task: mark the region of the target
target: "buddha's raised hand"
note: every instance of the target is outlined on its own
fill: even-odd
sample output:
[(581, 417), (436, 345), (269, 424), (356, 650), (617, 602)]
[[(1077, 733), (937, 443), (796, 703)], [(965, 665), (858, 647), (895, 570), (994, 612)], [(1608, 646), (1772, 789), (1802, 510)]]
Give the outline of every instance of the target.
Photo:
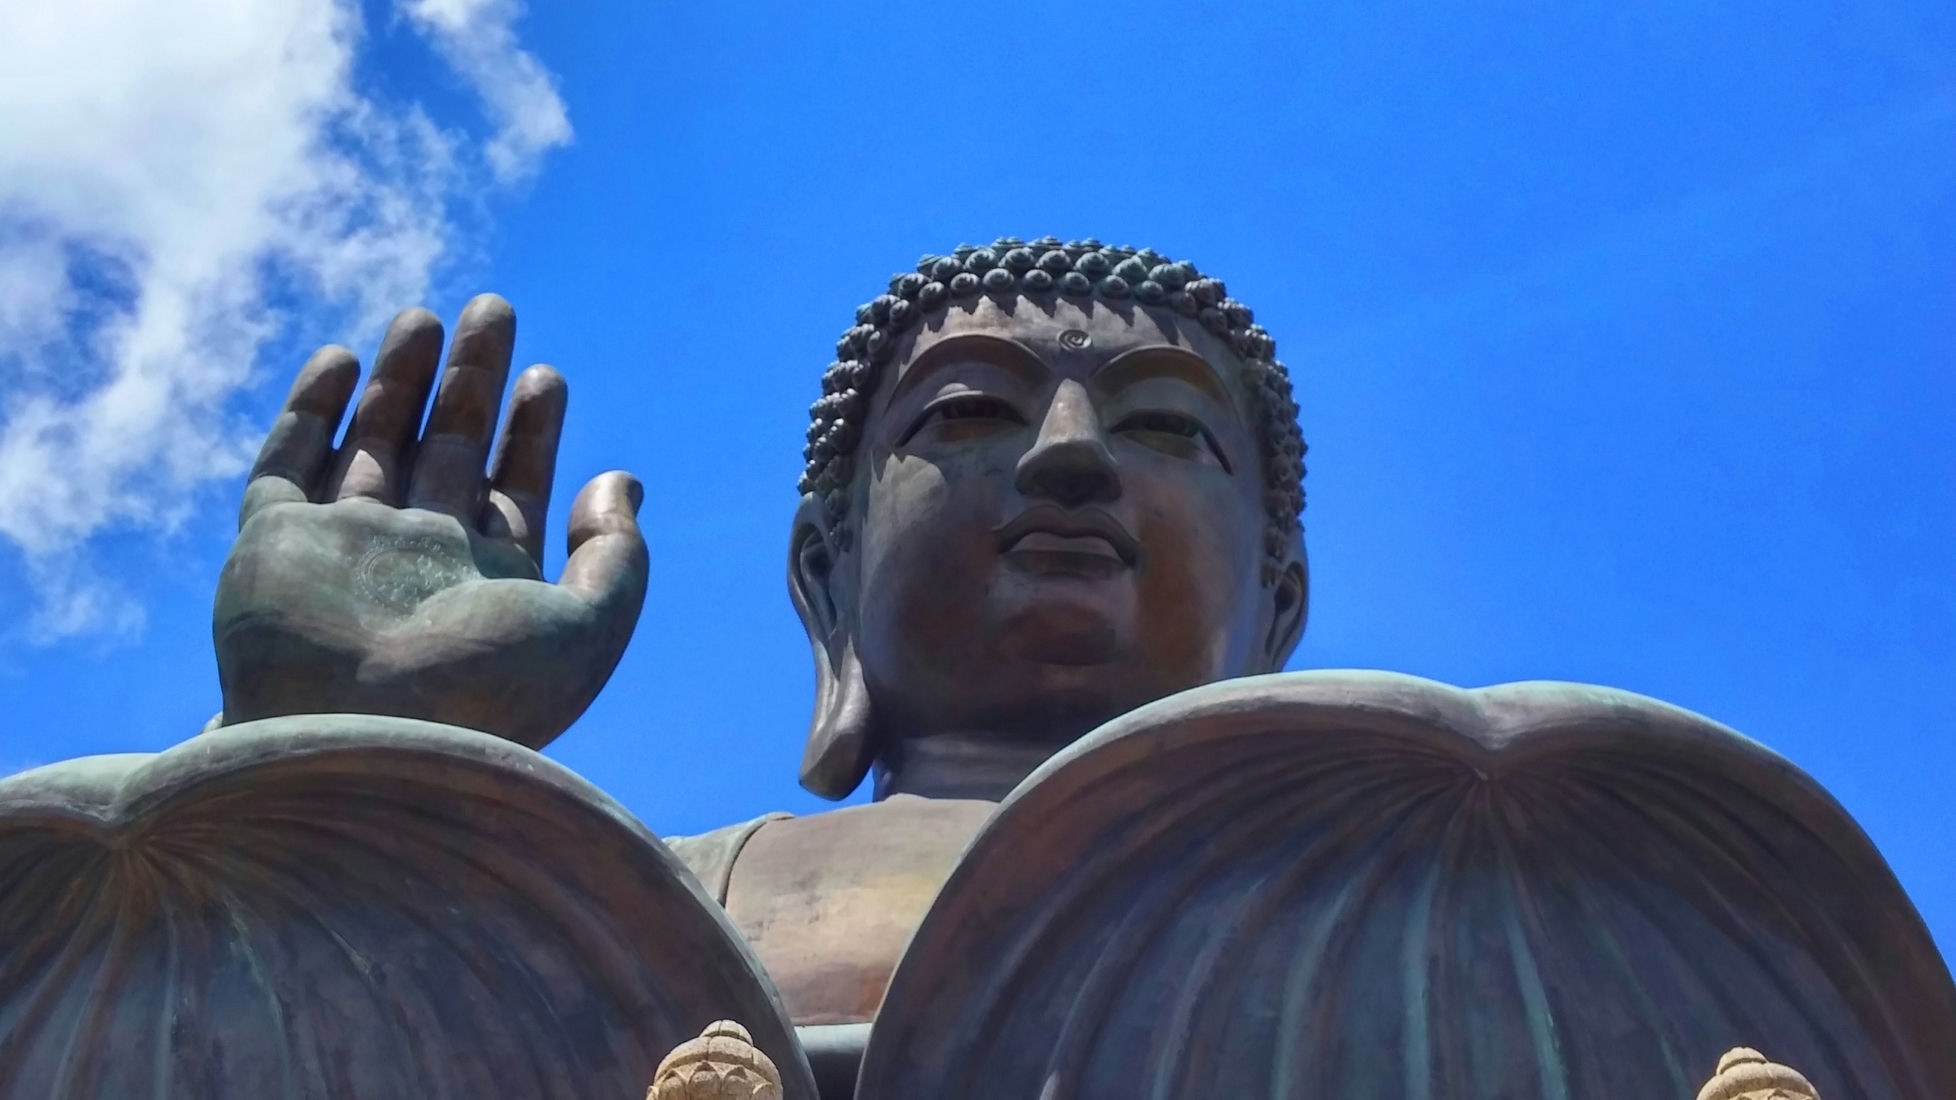
[(647, 557), (635, 516), (642, 490), (629, 473), (607, 472), (585, 486), (570, 511), (567, 563), (557, 584), (541, 580), (545, 521), (566, 400), (563, 378), (547, 366), (532, 366), (517, 379), (493, 462), (485, 463), (511, 361), (516, 318), (504, 299), (485, 294), (464, 308), (436, 388), (443, 333), (437, 318), (423, 309), (404, 312), (390, 325), (341, 446), (333, 441), (360, 374), (357, 359), (343, 347), (322, 348), (303, 367), (251, 473), (240, 514), (240, 531), (219, 581), (213, 624), (226, 724), (292, 713), (365, 712), (426, 719), (475, 728), (540, 748), (583, 713), (612, 672), (632, 633), (647, 584)]

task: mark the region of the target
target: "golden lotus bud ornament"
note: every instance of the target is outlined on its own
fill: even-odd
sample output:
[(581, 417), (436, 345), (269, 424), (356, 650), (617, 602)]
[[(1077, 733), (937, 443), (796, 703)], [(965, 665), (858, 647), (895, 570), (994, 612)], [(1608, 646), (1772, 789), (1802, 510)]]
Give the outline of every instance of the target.
[(1792, 1068), (1768, 1061), (1759, 1051), (1742, 1047), (1730, 1050), (1720, 1058), (1715, 1076), (1698, 1092), (1697, 1100), (1819, 1100), (1818, 1093), (1804, 1076)]
[(722, 1019), (707, 1026), (699, 1037), (680, 1044), (660, 1063), (645, 1100), (781, 1100), (783, 1092), (780, 1075), (773, 1061), (753, 1043), (750, 1033), (737, 1022)]

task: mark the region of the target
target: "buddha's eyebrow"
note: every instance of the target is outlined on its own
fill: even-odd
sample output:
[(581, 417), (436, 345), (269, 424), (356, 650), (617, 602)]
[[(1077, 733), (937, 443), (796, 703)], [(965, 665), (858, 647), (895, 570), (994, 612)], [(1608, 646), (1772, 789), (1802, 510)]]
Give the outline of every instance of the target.
[(1110, 359), (1095, 370), (1092, 380), (1096, 386), (1110, 393), (1147, 378), (1164, 377), (1180, 380), (1207, 395), (1223, 409), (1238, 411), (1230, 390), (1218, 373), (1217, 368), (1203, 357), (1185, 349), (1171, 345), (1152, 345), (1126, 351)]
[(969, 333), (951, 336), (931, 345), (911, 360), (890, 391), (889, 404), (893, 405), (935, 373), (954, 364), (976, 361), (1001, 368), (1033, 386), (1041, 384), (1050, 372), (1036, 354), (1021, 344), (1005, 338), (981, 333)]

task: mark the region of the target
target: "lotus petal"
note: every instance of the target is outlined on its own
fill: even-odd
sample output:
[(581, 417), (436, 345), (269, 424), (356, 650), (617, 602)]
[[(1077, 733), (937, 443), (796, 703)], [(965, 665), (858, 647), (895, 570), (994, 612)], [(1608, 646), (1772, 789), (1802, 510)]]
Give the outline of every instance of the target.
[(1227, 682), (1178, 695), (1119, 718), (1059, 755), (1014, 792), (955, 869), (897, 967), (865, 1053), (858, 1100), (1261, 1097), (1317, 1100), (1692, 1097), (1728, 1047), (1755, 1046), (1802, 1070), (1826, 1097), (1926, 1100), (1956, 1096), (1956, 988), (1919, 917), (1866, 837), (1814, 782), (1764, 748), (1691, 713), (1629, 694), (1553, 683), (1466, 690), (1387, 673), (1305, 673)]
[(813, 1100), (814, 1086), (781, 1006), (742, 939), (689, 873), (628, 812), (565, 769), (523, 747), (468, 730), (386, 718), (336, 715), (274, 719), (211, 732), (158, 755), (84, 758), (0, 780), (0, 1097), (384, 1100), (641, 1097), (662, 1057), (716, 1019), (741, 1020), (784, 1073), (789, 1097)]

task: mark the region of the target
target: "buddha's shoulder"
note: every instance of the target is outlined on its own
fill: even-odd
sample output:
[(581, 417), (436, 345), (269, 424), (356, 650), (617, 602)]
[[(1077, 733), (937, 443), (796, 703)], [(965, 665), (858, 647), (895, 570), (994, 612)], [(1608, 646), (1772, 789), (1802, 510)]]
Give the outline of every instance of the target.
[(769, 815), (696, 837), (674, 839), (668, 843), (720, 901), (766, 965), (798, 1023), (847, 1022), (871, 1018), (898, 954), (968, 843), (996, 808), (992, 802), (895, 796), (884, 801), (806, 816)]

